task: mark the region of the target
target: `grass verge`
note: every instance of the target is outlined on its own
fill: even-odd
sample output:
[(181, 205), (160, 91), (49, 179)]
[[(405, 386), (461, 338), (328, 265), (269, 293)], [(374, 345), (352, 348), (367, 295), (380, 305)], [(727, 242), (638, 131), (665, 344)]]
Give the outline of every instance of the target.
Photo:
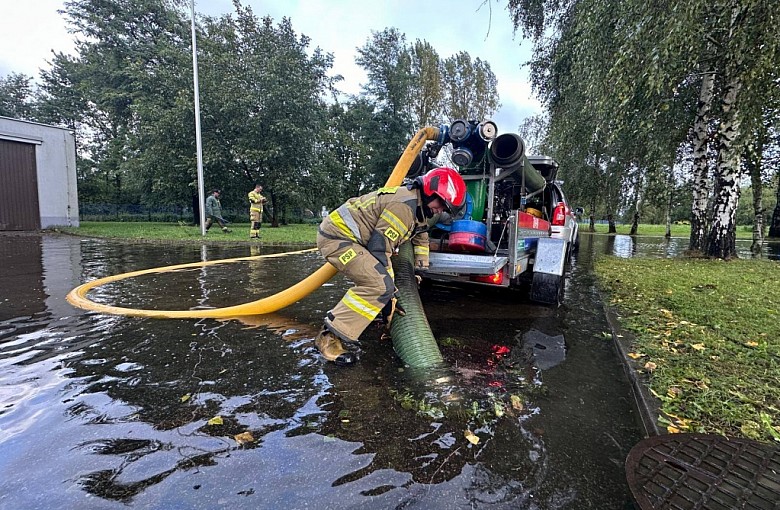
[(218, 225), (212, 226), (205, 237), (201, 236), (200, 227), (187, 224), (140, 222), (81, 222), (80, 227), (68, 228), (58, 228), (61, 232), (78, 235), (114, 239), (174, 241), (211, 242), (239, 242), (286, 245), (312, 245), (316, 243), (317, 225), (311, 224), (296, 224), (286, 225), (276, 228), (271, 228), (265, 225), (261, 228), (261, 240), (249, 239), (250, 224), (229, 224), (231, 232), (223, 233)]
[[(666, 231), (665, 225), (649, 224), (639, 224), (637, 235), (644, 236), (664, 236)], [(679, 224), (681, 225), (671, 225), (671, 236), (678, 237), (690, 238), (690, 225)], [(738, 226), (736, 230), (736, 237), (740, 239), (752, 239), (752, 226)], [(617, 234), (629, 235), (631, 224), (616, 224)], [(595, 224), (596, 233), (606, 234), (608, 231), (608, 225), (604, 224)], [(589, 225), (587, 221), (580, 223), (580, 228), (582, 232), (588, 231)], [(765, 234), (769, 231), (767, 227)]]
[(600, 257), (595, 266), (600, 286), (609, 293), (609, 303), (619, 311), (621, 326), (635, 334), (633, 352), (628, 353), (649, 381), (650, 392), (660, 400), (661, 414), (658, 421), (670, 432), (701, 432), (740, 436), (753, 439), (780, 441), (780, 285), (780, 264), (771, 261), (753, 260), (722, 261), (699, 259), (657, 259)]

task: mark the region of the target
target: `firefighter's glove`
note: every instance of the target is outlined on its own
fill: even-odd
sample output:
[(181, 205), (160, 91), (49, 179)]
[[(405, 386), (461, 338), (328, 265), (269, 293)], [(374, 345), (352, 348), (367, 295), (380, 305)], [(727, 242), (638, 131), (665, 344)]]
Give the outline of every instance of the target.
[(404, 316), (406, 313), (405, 311), (398, 302), (398, 291), (396, 290), (389, 302), (384, 306), (381, 312), (382, 317), (382, 321), (388, 328), (391, 323), (393, 318), (396, 313), (400, 316)]

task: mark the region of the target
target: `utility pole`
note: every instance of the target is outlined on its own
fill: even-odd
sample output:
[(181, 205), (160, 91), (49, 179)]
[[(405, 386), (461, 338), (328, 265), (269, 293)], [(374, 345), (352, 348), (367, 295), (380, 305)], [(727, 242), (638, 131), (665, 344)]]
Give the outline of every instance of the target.
[(195, 121), (196, 137), (197, 159), (197, 169), (198, 191), (201, 235), (206, 236), (205, 217), (205, 198), (203, 173), (202, 152), (200, 113), (198, 72), (196, 36), (195, 13), (195, 1), (191, 0), (191, 21), (192, 43), (193, 69), (194, 93)]

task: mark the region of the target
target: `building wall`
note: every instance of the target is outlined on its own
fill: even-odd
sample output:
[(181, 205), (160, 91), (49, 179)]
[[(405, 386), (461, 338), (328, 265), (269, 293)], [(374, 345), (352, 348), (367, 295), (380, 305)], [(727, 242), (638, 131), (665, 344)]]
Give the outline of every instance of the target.
[(35, 144), (38, 187), (38, 193), (41, 227), (46, 228), (57, 226), (79, 226), (79, 217), (76, 172), (76, 160), (75, 137), (68, 129), (4, 117), (0, 117), (0, 139)]

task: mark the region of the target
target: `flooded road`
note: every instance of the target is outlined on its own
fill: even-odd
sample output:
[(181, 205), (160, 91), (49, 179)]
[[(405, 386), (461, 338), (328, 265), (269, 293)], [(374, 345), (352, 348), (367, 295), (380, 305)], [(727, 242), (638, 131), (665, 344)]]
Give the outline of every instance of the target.
[[(607, 236), (585, 236), (566, 289), (566, 304), (556, 309), (533, 305), (518, 293), (436, 286), (421, 291), (426, 311), (449, 368), (420, 374), (403, 369), (389, 342), (380, 341), (378, 329), (365, 333), (359, 366), (345, 370), (321, 363), (312, 342), (324, 314), (348, 287), (340, 275), (305, 299), (275, 314), (229, 321), (139, 319), (74, 310), (64, 299), (71, 288), (94, 278), (157, 266), (269, 253), (270, 249), (246, 246), (230, 247), (123, 243), (45, 235), (0, 235), (0, 508), (532, 508), (630, 508), (622, 461), (641, 435), (629, 388), (610, 341), (602, 335), (608, 329), (589, 269), (594, 256), (616, 250), (605, 245)], [(310, 253), (140, 277), (107, 285), (90, 293), (96, 302), (132, 307), (166, 309), (227, 306), (261, 298), (291, 285), (321, 266), (318, 254)]]

